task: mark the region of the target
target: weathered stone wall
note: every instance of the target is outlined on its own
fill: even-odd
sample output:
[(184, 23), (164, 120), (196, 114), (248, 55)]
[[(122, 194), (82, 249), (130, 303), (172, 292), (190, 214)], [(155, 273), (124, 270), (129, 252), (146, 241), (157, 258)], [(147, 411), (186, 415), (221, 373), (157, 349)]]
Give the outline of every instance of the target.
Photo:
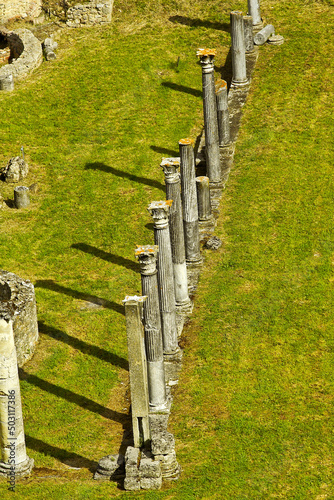
[(78, 4), (68, 10), (66, 16), (67, 19), (66, 24), (71, 27), (79, 27), (82, 25), (88, 25), (105, 24), (110, 22), (112, 15), (112, 11), (114, 0), (109, 0), (102, 3), (101, 4), (98, 0), (94, 0), (86, 4)]
[(15, 80), (23, 79), (41, 64), (43, 60), (43, 56), (42, 47), (40, 41), (34, 36), (30, 30), (26, 29), (19, 29), (14, 31), (0, 30), (0, 34), (6, 38), (11, 52), (10, 58), (13, 63), (5, 65), (0, 68), (0, 79), (11, 74)]
[(13, 321), (14, 338), (17, 354), (18, 367), (22, 367), (33, 355), (38, 339), (37, 313), (35, 296), (33, 284), (29, 281), (23, 279), (12, 273), (0, 269), (0, 319), (2, 317)]
[(4, 23), (10, 19), (18, 17), (37, 17), (40, 15), (42, 8), (42, 0), (0, 0), (0, 23)]

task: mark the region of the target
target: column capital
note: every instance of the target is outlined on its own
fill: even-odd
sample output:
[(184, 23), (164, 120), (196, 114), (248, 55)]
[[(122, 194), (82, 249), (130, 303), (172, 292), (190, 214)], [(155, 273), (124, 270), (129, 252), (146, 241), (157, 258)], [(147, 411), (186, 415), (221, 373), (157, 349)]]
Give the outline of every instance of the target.
[(165, 182), (169, 184), (171, 184), (176, 183), (180, 181), (180, 175), (179, 171), (180, 165), (180, 157), (175, 157), (173, 158), (162, 158), (162, 161), (160, 165), (164, 172), (165, 178)]
[(165, 201), (154, 201), (149, 205), (148, 210), (153, 218), (155, 228), (162, 229), (168, 227), (168, 223), (169, 223), (168, 219), (170, 208), (174, 200), (167, 200)]
[(158, 245), (145, 245), (143, 246), (137, 246), (135, 253), (135, 257), (137, 258), (140, 265), (140, 270), (141, 274), (147, 276), (155, 274), (157, 271), (156, 264), (157, 256), (159, 248)]
[(199, 48), (196, 53), (196, 55), (200, 58), (200, 62), (202, 66), (202, 69), (203, 73), (210, 73), (214, 71), (214, 58), (216, 55), (216, 49), (213, 49)]

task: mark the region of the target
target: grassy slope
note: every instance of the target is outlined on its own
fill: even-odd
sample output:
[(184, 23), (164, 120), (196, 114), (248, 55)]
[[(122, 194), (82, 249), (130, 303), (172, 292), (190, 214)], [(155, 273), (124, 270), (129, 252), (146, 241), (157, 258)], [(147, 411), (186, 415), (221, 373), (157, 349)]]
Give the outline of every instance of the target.
[[(22, 386), (28, 452), (44, 470), (40, 475), (64, 474), (63, 478), (35, 480), (17, 487), (17, 498), (103, 498), (106, 493), (133, 499), (132, 495), (118, 492), (114, 485), (99, 485), (90, 480), (94, 461), (120, 446), (127, 396), (119, 381), (126, 380), (126, 348), (124, 322), (119, 304), (125, 294), (139, 292), (139, 280), (133, 260), (133, 245), (152, 241), (145, 208), (151, 199), (163, 197), (162, 176), (157, 166), (162, 155), (177, 150), (177, 139), (188, 135), (195, 124), (200, 124), (201, 101), (196, 93), (178, 92), (160, 84), (164, 81), (198, 90), (201, 86), (199, 69), (194, 63), (194, 50), (201, 45), (229, 45), (229, 36), (211, 23), (217, 20), (228, 22), (228, 10), (244, 6), (235, 3), (220, 14), (218, 4), (210, 2), (207, 12), (200, 2), (193, 5), (196, 16), (185, 3), (177, 14), (210, 21), (191, 26), (169, 23), (158, 5), (157, 13), (164, 22), (144, 25), (151, 17), (138, 3), (141, 25), (135, 15), (115, 21), (112, 29), (71, 31), (69, 46), (63, 37), (58, 60), (39, 69), (27, 85), (18, 86), (14, 94), (0, 96), (4, 117), (1, 124), (3, 162), (24, 144), (33, 169), (29, 181), (39, 180), (42, 189), (27, 212), (4, 211), (1, 237), (2, 266), (36, 282), (39, 318), (44, 324), (39, 353), (27, 367)], [(298, 498), (330, 499), (331, 449), (329, 420), (331, 397), (331, 262), (333, 251), (330, 225), (332, 209), (331, 170), (333, 131), (330, 127), (330, 81), (333, 69), (328, 58), (330, 10), (318, 3), (268, 1), (261, 4), (264, 15), (288, 41), (281, 47), (263, 47), (239, 139), (236, 166), (224, 195), (219, 232), (226, 242), (224, 252), (209, 256), (197, 299), (195, 317), (185, 333), (186, 356), (183, 377), (177, 393), (172, 417), (180, 461), (184, 469), (183, 478), (165, 492), (136, 494), (148, 498)], [(104, 308), (96, 310), (82, 309), (88, 294), (93, 302), (104, 298)], [(82, 467), (70, 483), (66, 464)], [(73, 57), (77, 63), (69, 70)], [(5, 484), (0, 489), (6, 496)]]

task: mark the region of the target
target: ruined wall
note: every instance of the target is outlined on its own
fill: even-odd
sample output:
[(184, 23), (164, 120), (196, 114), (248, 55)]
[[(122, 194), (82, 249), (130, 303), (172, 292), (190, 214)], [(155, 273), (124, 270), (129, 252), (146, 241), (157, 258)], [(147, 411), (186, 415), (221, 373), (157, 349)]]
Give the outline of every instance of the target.
[(67, 19), (66, 24), (71, 27), (80, 27), (81, 25), (85, 25), (89, 26), (99, 24), (105, 24), (111, 22), (113, 4), (114, 0), (109, 0), (102, 2), (98, 0), (92, 0), (91, 2), (83, 4), (78, 4), (68, 10), (66, 16)]
[(0, 0), (0, 24), (4, 23), (10, 19), (17, 17), (37, 17), (40, 15), (42, 8), (42, 0)]
[(12, 273), (0, 269), (0, 318), (9, 319), (13, 321), (14, 340), (16, 348), (18, 366), (22, 367), (32, 356), (39, 338), (38, 331), (36, 303), (33, 283), (23, 279)]
[(20, 29), (13, 31), (8, 31), (0, 28), (0, 33), (6, 39), (10, 49), (11, 57), (13, 60), (11, 64), (4, 65), (0, 69), (0, 79), (9, 75), (13, 76), (14, 80), (19, 80), (24, 78), (41, 64), (43, 60), (42, 46), (38, 39), (34, 36), (30, 30), (26, 29)]

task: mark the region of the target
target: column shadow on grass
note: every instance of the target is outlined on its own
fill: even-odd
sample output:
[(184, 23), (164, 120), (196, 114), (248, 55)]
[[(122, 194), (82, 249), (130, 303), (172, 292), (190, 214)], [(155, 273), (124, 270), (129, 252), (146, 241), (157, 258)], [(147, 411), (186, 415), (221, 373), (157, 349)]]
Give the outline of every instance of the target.
[(35, 375), (27, 373), (23, 369), (19, 369), (20, 378), (33, 385), (47, 392), (77, 405), (84, 409), (100, 415), (105, 418), (124, 424), (124, 421), (129, 418), (127, 414), (123, 414), (105, 407), (94, 401), (84, 396), (78, 394), (68, 389), (62, 388)]
[(70, 452), (62, 448), (58, 447), (48, 444), (43, 441), (25, 434), (25, 438), (27, 447), (36, 451), (37, 452), (42, 453), (46, 456), (51, 456), (65, 464), (74, 467), (87, 468), (90, 472), (95, 473), (97, 466), (97, 462), (94, 461), (73, 452)]
[(115, 302), (100, 298), (96, 296), (77, 291), (63, 286), (56, 283), (52, 280), (37, 280), (34, 287), (47, 289), (55, 292), (64, 294), (75, 298), (84, 301), (92, 303), (105, 308), (111, 309), (115, 311), (120, 314), (124, 315), (124, 308), (122, 305)]
[(42, 321), (38, 321), (38, 328), (39, 332), (49, 336), (57, 340), (65, 343), (69, 345), (75, 349), (80, 350), (82, 353), (94, 356), (99, 359), (110, 363), (115, 366), (128, 370), (128, 361), (104, 349), (86, 342), (78, 339), (60, 330), (47, 325)]
[(95, 162), (93, 163), (87, 163), (85, 167), (86, 170), (92, 169), (93, 170), (98, 170), (112, 174), (119, 177), (128, 179), (132, 181), (144, 184), (157, 189), (164, 190), (165, 188), (163, 184), (153, 179), (150, 179), (132, 174), (126, 172), (107, 165), (103, 163), (99, 162)]
[(94, 256), (106, 261), (126, 268), (138, 273), (139, 271), (138, 266), (136, 262), (131, 260), (105, 251), (93, 246), (83, 243), (75, 243), (71, 245), (71, 248), (77, 249), (83, 252), (94, 255)]
[(161, 83), (162, 86), (181, 92), (186, 93), (192, 95), (196, 97), (202, 97), (202, 91), (197, 89), (193, 89), (193, 88), (178, 84), (171, 82), (166, 82), (166, 81)]
[(230, 23), (224, 23), (198, 19), (179, 15), (176, 15), (169, 17), (169, 21), (179, 24), (196, 27), (203, 27), (223, 31), (230, 32)]

